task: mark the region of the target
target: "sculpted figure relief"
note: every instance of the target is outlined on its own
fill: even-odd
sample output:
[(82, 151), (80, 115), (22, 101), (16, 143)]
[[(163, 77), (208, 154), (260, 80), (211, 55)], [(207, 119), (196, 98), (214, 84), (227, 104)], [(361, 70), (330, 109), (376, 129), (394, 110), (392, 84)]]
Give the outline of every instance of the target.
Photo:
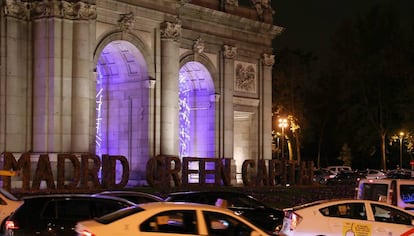
[(5, 15), (10, 16), (24, 20), (36, 19), (46, 17), (59, 17), (67, 19), (81, 19), (85, 20), (92, 19), (96, 19), (97, 14), (96, 11), (96, 5), (89, 4), (82, 2), (77, 2), (75, 3), (67, 1), (52, 1), (48, 2), (42, 1), (26, 2), (24, 3), (20, 1), (12, 0), (7, 0), (4, 7), (4, 11)]

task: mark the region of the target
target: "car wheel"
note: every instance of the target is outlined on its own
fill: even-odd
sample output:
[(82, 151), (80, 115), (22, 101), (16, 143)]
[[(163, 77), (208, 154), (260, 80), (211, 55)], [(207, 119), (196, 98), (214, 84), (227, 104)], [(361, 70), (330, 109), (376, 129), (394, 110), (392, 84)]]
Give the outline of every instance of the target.
[(325, 178), (321, 178), (319, 181), (319, 183), (323, 185), (327, 184), (327, 180)]

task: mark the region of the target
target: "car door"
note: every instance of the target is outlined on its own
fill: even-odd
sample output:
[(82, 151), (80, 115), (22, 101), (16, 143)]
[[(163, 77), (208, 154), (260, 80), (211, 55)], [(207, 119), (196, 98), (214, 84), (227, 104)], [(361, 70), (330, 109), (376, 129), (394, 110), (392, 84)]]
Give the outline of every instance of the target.
[(384, 205), (380, 204), (372, 203), (370, 204), (375, 223), (374, 221), (372, 230), (374, 235), (382, 236), (397, 235), (402, 235), (413, 230), (414, 228), (412, 224), (413, 217), (412, 215), (400, 210), (399, 209)]
[(184, 234), (188, 236), (193, 235), (199, 235), (199, 224), (197, 219), (197, 215), (195, 210), (166, 210), (149, 217), (138, 226), (140, 232), (139, 235), (179, 235)]
[(250, 236), (255, 230), (251, 227), (243, 222), (229, 215), (224, 214), (217, 212), (207, 211), (203, 211), (203, 216), (206, 228), (209, 236)]
[(329, 234), (328, 235), (348, 236), (365, 235), (369, 236), (373, 236), (371, 228), (372, 228), (372, 223), (367, 220), (367, 213), (365, 205), (362, 203), (356, 203), (342, 203), (333, 205), (320, 209), (321, 214), (327, 217), (327, 226)]
[(36, 226), (40, 228), (38, 235), (74, 236), (74, 227), (77, 221), (86, 219), (90, 219), (90, 210), (89, 201), (83, 200), (71, 200), (59, 199), (57, 200), (53, 200), (48, 202), (46, 207), (41, 216), (42, 225)]

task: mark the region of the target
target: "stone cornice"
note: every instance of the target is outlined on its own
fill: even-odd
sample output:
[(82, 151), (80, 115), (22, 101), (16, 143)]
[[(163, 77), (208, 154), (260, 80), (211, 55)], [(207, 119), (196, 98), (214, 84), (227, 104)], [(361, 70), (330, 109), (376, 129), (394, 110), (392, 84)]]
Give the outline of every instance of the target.
[(23, 2), (15, 0), (6, 0), (6, 4), (4, 5), (3, 10), (5, 15), (23, 20), (27, 20), (44, 18), (55, 17), (74, 20), (91, 20), (96, 19), (97, 15), (96, 9), (96, 5), (82, 2), (83, 1), (73, 2), (66, 1), (30, 2)]
[(184, 25), (187, 20), (190, 22), (195, 19), (199, 22), (208, 25), (216, 25), (216, 27), (226, 28), (230, 33), (232, 30), (246, 33), (259, 34), (264, 36), (273, 38), (277, 36), (283, 32), (284, 28), (276, 25), (269, 24), (264, 22), (258, 21), (243, 17), (212, 9), (203, 7), (197, 5), (191, 4), (187, 4), (180, 8), (178, 13), (179, 17), (182, 21), (182, 26), (188, 28), (191, 24)]

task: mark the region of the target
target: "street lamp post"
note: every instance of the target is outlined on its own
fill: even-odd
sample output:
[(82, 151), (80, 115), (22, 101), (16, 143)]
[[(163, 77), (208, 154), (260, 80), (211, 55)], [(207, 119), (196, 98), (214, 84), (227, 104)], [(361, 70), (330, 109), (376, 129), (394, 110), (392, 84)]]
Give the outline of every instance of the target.
[(403, 142), (402, 142), (403, 140), (404, 132), (400, 132), (399, 134), (400, 150), (400, 168), (402, 168), (402, 146)]
[(284, 130), (287, 126), (288, 125), (287, 123), (287, 119), (283, 118), (280, 118), (279, 121), (279, 126), (281, 129), (281, 139), (282, 137), (281, 142), (281, 159), (282, 159), (286, 158), (284, 156), (284, 143), (285, 137)]

